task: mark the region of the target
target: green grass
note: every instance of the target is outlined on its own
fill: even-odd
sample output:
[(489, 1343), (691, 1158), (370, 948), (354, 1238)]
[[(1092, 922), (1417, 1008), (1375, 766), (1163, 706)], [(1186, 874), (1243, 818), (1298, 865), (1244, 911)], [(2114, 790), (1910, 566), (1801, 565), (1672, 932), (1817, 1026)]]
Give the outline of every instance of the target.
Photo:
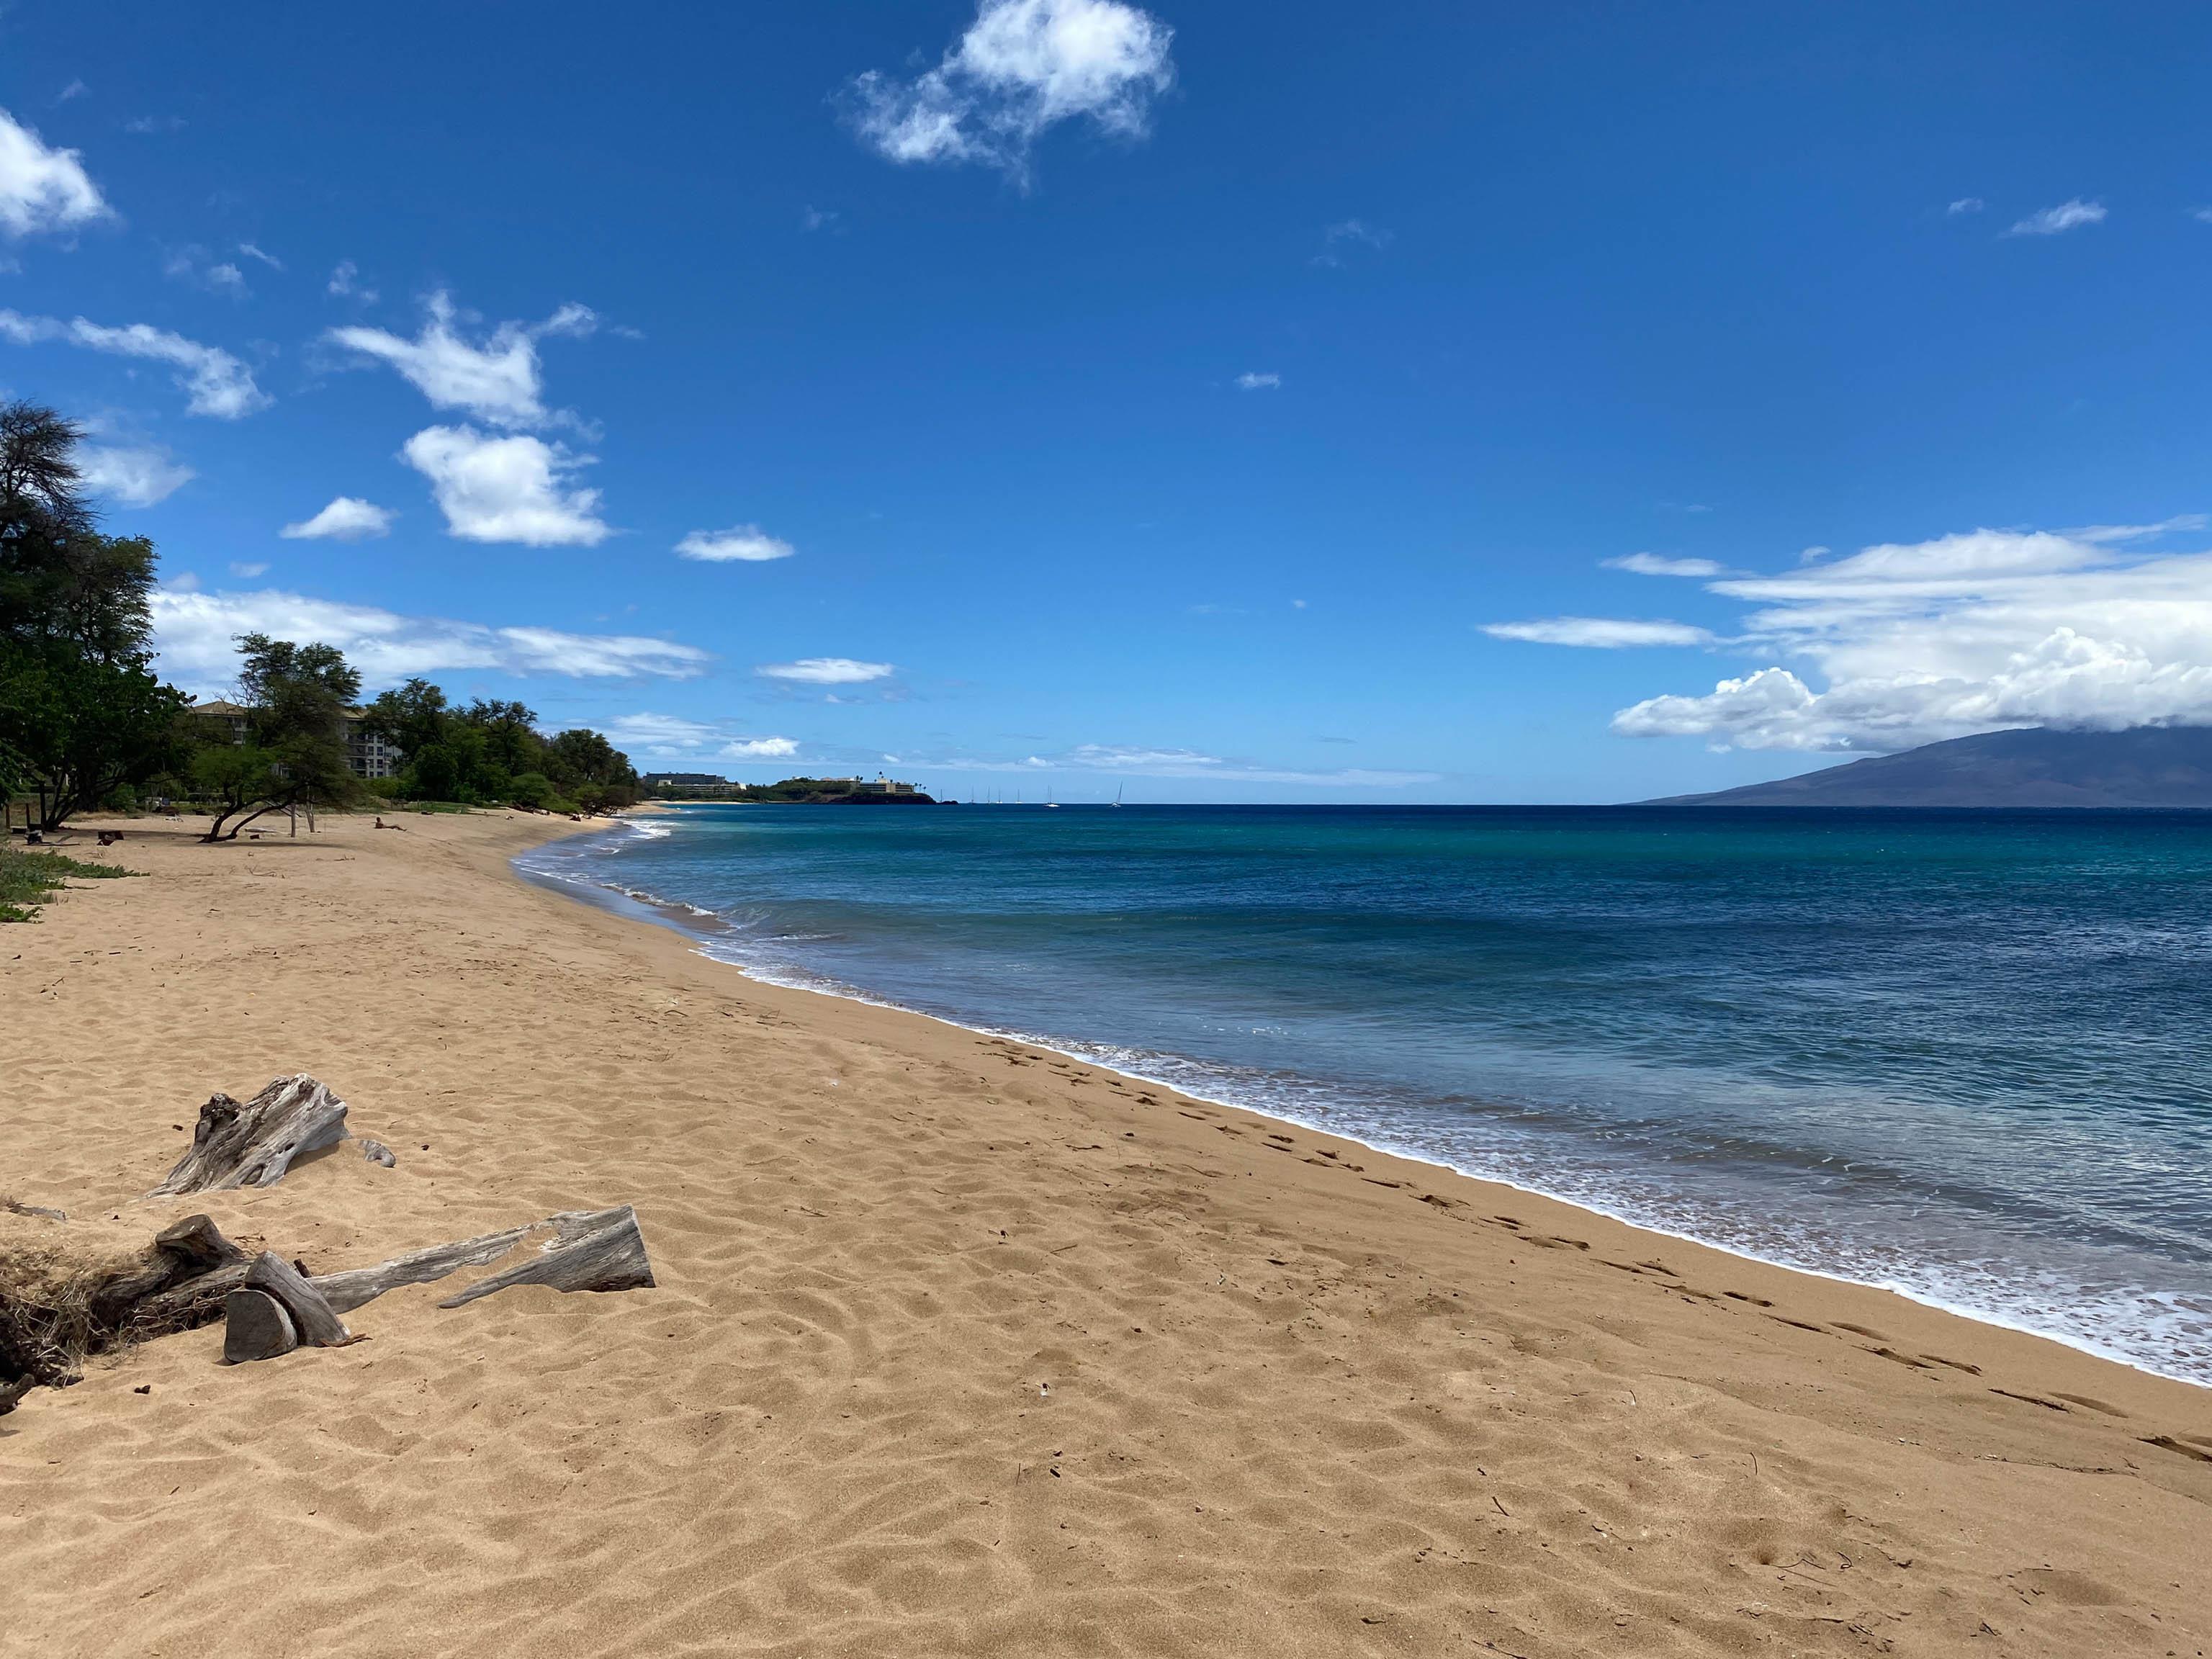
[(72, 879), (111, 879), (137, 873), (114, 866), (82, 862), (58, 854), (31, 852), (0, 847), (0, 923), (31, 921), (37, 916), (39, 903)]

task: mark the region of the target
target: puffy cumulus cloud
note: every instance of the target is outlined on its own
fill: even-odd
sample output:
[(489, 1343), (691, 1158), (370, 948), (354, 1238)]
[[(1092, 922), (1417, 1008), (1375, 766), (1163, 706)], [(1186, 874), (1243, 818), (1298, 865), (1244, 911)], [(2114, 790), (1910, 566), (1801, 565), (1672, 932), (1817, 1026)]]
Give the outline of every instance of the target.
[(284, 525), (278, 533), (287, 539), (330, 539), (353, 541), (380, 537), (387, 533), (396, 513), (363, 500), (340, 495), (309, 519)]
[(259, 390), (246, 365), (227, 352), (143, 324), (114, 326), (98, 325), (79, 317), (67, 322), (0, 308), (0, 337), (21, 346), (57, 341), (109, 354), (147, 359), (167, 363), (177, 369), (176, 383), (187, 392), (187, 413), (222, 419), (239, 419), (267, 406), (272, 400)]
[(155, 592), (152, 607), (161, 673), (188, 688), (213, 691), (232, 682), (237, 669), (235, 635), (257, 631), (297, 641), (319, 641), (339, 647), (371, 686), (393, 684), (410, 677), (458, 670), (483, 670), (522, 675), (556, 674), (582, 678), (691, 678), (705, 671), (710, 654), (693, 647), (643, 636), (581, 635), (532, 627), (500, 627), (433, 617), (410, 617), (374, 607), (334, 602), (278, 590), (209, 593), (173, 581)]
[(2086, 532), (1980, 530), (1912, 544), (1883, 544), (1772, 576), (1736, 576), (1709, 584), (1711, 592), (1750, 605), (1738, 645), (1778, 659), (1752, 674), (1721, 680), (1710, 694), (1657, 696), (1619, 712), (1613, 726), (1630, 736), (1702, 736), (1716, 746), (1824, 751), (1888, 751), (1981, 731), (2036, 725), (2084, 730), (2212, 723), (2212, 552), (2149, 552), (2135, 544), (2195, 524), (2195, 515), (2161, 525), (2091, 526)]
[(799, 744), (795, 740), (781, 737), (760, 738), (734, 740), (725, 745), (720, 752), (726, 759), (748, 759), (787, 758), (798, 753)]
[(792, 556), (797, 550), (789, 543), (769, 535), (756, 525), (742, 525), (726, 531), (693, 531), (677, 544), (674, 550), (683, 558), (704, 562), (768, 562)]
[[(550, 336), (586, 336), (597, 327), (597, 314), (580, 304), (564, 305), (542, 324), (501, 322), (478, 343), (465, 338), (456, 326), (459, 315), (447, 294), (438, 291), (424, 301), (428, 315), (422, 331), (410, 340), (380, 329), (356, 325), (332, 329), (326, 337), (337, 345), (392, 366), (440, 410), (459, 410), (494, 425), (514, 428), (541, 425), (554, 418), (542, 400), (542, 373), (537, 343)], [(349, 264), (332, 276), (331, 293), (349, 293), (354, 273)]]
[(1675, 557), (1641, 551), (1601, 561), (1601, 567), (1645, 575), (1686, 578), (1712, 578), (1724, 574), (1725, 568), (1716, 561), (1700, 557)]
[(599, 491), (569, 486), (574, 471), (592, 458), (574, 455), (560, 446), (526, 434), (489, 435), (470, 427), (432, 426), (411, 437), (402, 450), (403, 459), (428, 478), (452, 536), (468, 540), (534, 545), (595, 545), (612, 532), (598, 517)]
[(1672, 621), (1563, 617), (1483, 625), (1482, 631), (1496, 638), (1536, 643), (1611, 649), (1659, 646), (1696, 646), (1711, 643), (1713, 636), (1705, 629)]
[(2100, 223), (2107, 217), (2107, 210), (2100, 203), (2074, 198), (2057, 206), (2041, 210), (2014, 222), (2007, 234), (2013, 236), (2058, 234), (2075, 228)]
[(175, 462), (166, 451), (152, 447), (84, 446), (76, 455), (82, 483), (88, 489), (126, 507), (146, 507), (160, 502), (197, 476), (191, 468)]
[(0, 230), (17, 238), (38, 233), (64, 232), (108, 216), (111, 210), (85, 169), (79, 151), (47, 146), (33, 129), (16, 120), (7, 110), (0, 107)]
[(1134, 138), (1146, 132), (1152, 99), (1172, 82), (1171, 28), (1139, 9), (1115, 0), (982, 0), (975, 21), (936, 67), (908, 82), (872, 70), (858, 77), (848, 90), (853, 118), (862, 140), (884, 157), (899, 163), (975, 162), (995, 166), (1025, 181), (1034, 143), (1049, 126), (1079, 118), (1113, 135)]
[(793, 662), (758, 665), (754, 672), (758, 675), (783, 681), (814, 684), (863, 684), (887, 678), (896, 672), (894, 665), (841, 658), (820, 657), (799, 659)]

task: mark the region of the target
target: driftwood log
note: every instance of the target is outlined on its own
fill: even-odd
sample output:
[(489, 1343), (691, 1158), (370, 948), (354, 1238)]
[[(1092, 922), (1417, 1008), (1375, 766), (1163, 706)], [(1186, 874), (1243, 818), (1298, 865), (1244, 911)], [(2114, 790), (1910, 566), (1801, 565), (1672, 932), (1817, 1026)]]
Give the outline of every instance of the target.
[(283, 1304), (266, 1291), (242, 1287), (230, 1291), (225, 1300), (225, 1338), (222, 1358), (224, 1364), (237, 1364), (277, 1357), (298, 1348), (298, 1333)]
[(556, 1234), (536, 1257), (479, 1280), (439, 1305), (451, 1310), (514, 1285), (540, 1284), (564, 1291), (603, 1291), (655, 1285), (655, 1281), (633, 1207), (625, 1206), (603, 1211), (561, 1212), (548, 1219)]
[(275, 1079), (249, 1102), (240, 1103), (224, 1093), (216, 1093), (200, 1109), (191, 1148), (154, 1191), (154, 1195), (178, 1195), (251, 1186), (270, 1186), (281, 1179), (296, 1158), (335, 1145), (345, 1137), (346, 1104), (312, 1076), (304, 1073)]
[(442, 1279), (463, 1267), (487, 1262), (507, 1253), (533, 1230), (526, 1225), (419, 1250), (370, 1267), (314, 1276), (311, 1282), (338, 1314), (348, 1312), (392, 1290)]

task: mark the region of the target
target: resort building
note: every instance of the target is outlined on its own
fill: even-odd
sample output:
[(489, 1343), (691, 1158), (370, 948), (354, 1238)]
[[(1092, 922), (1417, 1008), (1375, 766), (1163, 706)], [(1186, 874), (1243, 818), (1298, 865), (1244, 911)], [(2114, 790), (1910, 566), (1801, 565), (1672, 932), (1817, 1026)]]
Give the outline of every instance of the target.
[[(394, 777), (405, 759), (404, 753), (389, 738), (366, 728), (367, 710), (357, 707), (343, 711), (343, 737), (349, 766), (355, 775), (367, 780)], [(233, 743), (243, 744), (247, 739), (252, 710), (225, 700), (216, 699), (196, 704), (191, 711), (194, 716), (220, 726)]]

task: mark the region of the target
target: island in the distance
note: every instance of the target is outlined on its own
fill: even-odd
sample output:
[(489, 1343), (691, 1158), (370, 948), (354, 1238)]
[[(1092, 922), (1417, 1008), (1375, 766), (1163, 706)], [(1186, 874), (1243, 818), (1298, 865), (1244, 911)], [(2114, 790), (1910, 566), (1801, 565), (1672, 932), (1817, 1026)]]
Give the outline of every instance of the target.
[(764, 785), (739, 783), (717, 775), (697, 773), (654, 773), (645, 775), (640, 783), (651, 798), (665, 800), (707, 800), (779, 804), (826, 804), (866, 805), (927, 805), (957, 804), (937, 799), (915, 785), (883, 777), (794, 777)]
[(1842, 764), (1787, 779), (1708, 793), (1670, 798), (1649, 805), (1746, 806), (2144, 809), (2212, 808), (2212, 726), (2172, 726), (2098, 732), (2032, 728), (1982, 733)]

